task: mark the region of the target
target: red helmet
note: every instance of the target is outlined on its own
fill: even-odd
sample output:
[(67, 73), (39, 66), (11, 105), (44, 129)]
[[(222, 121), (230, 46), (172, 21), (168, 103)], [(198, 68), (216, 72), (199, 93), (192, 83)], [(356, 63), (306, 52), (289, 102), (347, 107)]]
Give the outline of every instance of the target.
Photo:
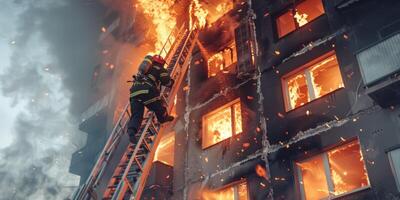
[(159, 55), (154, 55), (152, 58), (153, 63), (156, 64), (160, 64), (158, 65), (163, 66), (166, 62), (163, 57), (162, 57)]

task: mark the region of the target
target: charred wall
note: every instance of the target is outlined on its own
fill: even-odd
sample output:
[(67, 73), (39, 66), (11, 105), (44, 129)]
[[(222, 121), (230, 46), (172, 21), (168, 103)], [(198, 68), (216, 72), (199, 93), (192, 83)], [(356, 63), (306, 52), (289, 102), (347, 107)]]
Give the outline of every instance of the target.
[[(362, 80), (358, 62), (356, 56), (358, 52), (400, 31), (398, 10), (400, 5), (398, 1), (385, 1), (364, 0), (360, 1), (323, 1), (325, 14), (283, 37), (278, 38), (275, 21), (290, 5), (294, 1), (253, 1), (257, 17), (256, 23), (258, 42), (260, 49), (260, 64), (262, 71), (262, 91), (264, 95), (264, 109), (268, 125), (268, 137), (272, 145), (280, 148), (269, 154), (270, 170), (275, 199), (301, 199), (295, 168), (295, 162), (306, 159), (332, 148), (355, 139), (359, 140), (370, 183), (370, 188), (343, 196), (338, 199), (389, 199), (399, 195), (388, 158), (387, 151), (400, 143), (399, 108), (394, 105), (388, 109), (380, 108), (365, 92), (366, 88)], [(321, 55), (332, 50), (336, 52), (344, 87), (312, 101), (290, 111), (286, 111), (285, 107), (282, 80), (285, 75)], [(304, 137), (290, 145), (286, 145), (288, 141), (294, 141), (294, 137), (321, 126), (329, 122), (338, 122), (344, 119), (349, 119), (343, 124), (329, 128), (317, 134)], [(300, 53), (295, 56), (289, 57), (295, 53)], [(310, 49), (309, 44), (313, 45)]]

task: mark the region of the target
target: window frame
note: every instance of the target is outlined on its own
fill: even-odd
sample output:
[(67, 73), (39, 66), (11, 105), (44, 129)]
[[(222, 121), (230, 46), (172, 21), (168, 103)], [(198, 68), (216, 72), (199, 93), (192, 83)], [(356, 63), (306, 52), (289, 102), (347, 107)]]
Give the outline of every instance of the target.
[[(278, 40), (282, 39), (296, 31), (304, 27), (323, 16), (326, 15), (326, 11), (325, 7), (324, 2), (323, 0), (320, 0), (324, 10), (324, 13), (323, 13), (317, 17), (307, 22), (308, 23), (300, 27), (296, 19), (294, 18), (296, 7), (300, 4), (308, 0), (299, 0), (287, 6), (274, 17), (275, 31), (276, 34), (275, 35), (277, 39)], [(290, 12), (291, 13), (293, 17), (292, 18), (294, 22), (295, 26), (295, 29), (289, 32), (284, 35), (280, 36), (278, 32), (278, 26), (277, 19), (288, 12)]]
[(368, 186), (360, 187), (351, 191), (346, 192), (339, 195), (332, 194), (334, 191), (334, 184), (332, 179), (329, 165), (328, 152), (337, 148), (339, 148), (345, 145), (353, 142), (358, 141), (360, 149), (361, 154), (363, 157), (363, 150), (358, 137), (348, 141), (340, 143), (330, 148), (325, 149), (320, 152), (307, 157), (308, 158), (302, 159), (294, 160), (292, 164), (295, 170), (294, 170), (296, 189), (301, 200), (306, 200), (304, 184), (300, 183), (303, 181), (300, 167), (297, 166), (296, 162), (302, 162), (310, 160), (318, 156), (322, 156), (324, 170), (328, 188), (329, 195), (321, 200), (336, 199), (365, 190), (370, 189), (371, 187), (368, 170), (367, 171), (365, 159), (362, 161), (364, 165), (367, 174), (368, 180)]
[[(285, 107), (285, 111), (288, 112), (295, 110), (323, 97), (331, 94), (335, 92), (344, 88), (345, 88), (342, 73), (340, 73), (340, 74), (342, 81), (343, 87), (340, 87), (319, 97), (316, 97), (316, 95), (314, 89), (315, 86), (312, 80), (311, 73), (311, 68), (317, 63), (325, 59), (334, 55), (336, 58), (338, 65), (339, 71), (342, 72), (340, 66), (337, 56), (336, 52), (335, 50), (331, 50), (310, 60), (310, 61), (293, 70), (286, 74), (281, 77), (281, 83), (282, 91)], [(292, 107), (291, 103), (290, 105), (290, 100), (287, 82), (289, 76), (290, 77), (296, 74), (300, 73), (301, 72), (305, 75), (309, 101), (297, 107)]]
[[(203, 150), (207, 149), (222, 142), (235, 136), (238, 135), (242, 134), (244, 132), (243, 127), (242, 103), (240, 98), (237, 98), (207, 113), (202, 115), (202, 127), (201, 136), (202, 140), (201, 145)], [(213, 144), (206, 146), (204, 146), (205, 135), (207, 134), (207, 130), (206, 126), (207, 126), (206, 122), (206, 118), (228, 107), (229, 107), (231, 111), (231, 120), (232, 132), (231, 136)], [(234, 114), (234, 105), (237, 103), (239, 103), (241, 111), (240, 114), (241, 114), (242, 126), (242, 132), (235, 134), (236, 130), (235, 123), (236, 125), (236, 122)]]
[(238, 187), (239, 185), (244, 183), (246, 184), (247, 198), (249, 200), (250, 198), (249, 189), (249, 185), (247, 181), (247, 179), (240, 179), (242, 180), (235, 181), (227, 184), (221, 187), (211, 190), (213, 192), (218, 192), (226, 189), (232, 187), (234, 188), (234, 198), (235, 200), (238, 199)]
[(218, 71), (215, 75), (211, 76), (210, 73), (210, 67), (208, 63), (208, 61), (210, 58), (210, 57), (206, 59), (207, 61), (207, 79), (208, 79), (212, 78), (216, 76), (230, 67), (234, 65), (237, 65), (238, 61), (237, 47), (236, 42), (234, 39), (232, 42), (228, 43), (225, 47), (218, 51), (214, 54), (212, 56), (216, 55), (217, 54), (221, 53), (223, 54), (225, 50), (229, 50), (231, 54), (231, 58), (233, 62), (233, 58), (236, 58), (236, 61), (231, 63), (230, 65), (226, 65), (227, 61), (224, 59), (223, 58), (224, 64), (224, 65), (223, 69)]

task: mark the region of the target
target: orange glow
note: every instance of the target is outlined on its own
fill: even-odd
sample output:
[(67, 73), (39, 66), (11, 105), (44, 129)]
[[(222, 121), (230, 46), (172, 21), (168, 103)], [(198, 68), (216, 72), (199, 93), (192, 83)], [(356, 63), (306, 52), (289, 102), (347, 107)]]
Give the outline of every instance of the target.
[(354, 141), (342, 147), (333, 150), (328, 153), (331, 174), (334, 186), (334, 194), (337, 195), (352, 191), (358, 188), (365, 187), (369, 185), (369, 179), (366, 170), (358, 141)]
[(293, 17), (292, 10), (289, 11), (280, 16), (276, 19), (278, 35), (280, 37), (282, 37), (295, 30), (296, 28), (295, 21), (294, 23)]
[(154, 158), (154, 162), (157, 161), (159, 161), (165, 164), (170, 166), (174, 166), (174, 152), (175, 136), (175, 132), (171, 132), (163, 136), (156, 151)]
[(303, 26), (325, 13), (322, 2), (322, 0), (305, 0), (299, 4), (294, 7), (294, 9), (289, 9), (287, 12), (276, 18), (277, 29), (279, 38), (284, 36), (298, 28)]
[(224, 60), (222, 52), (218, 52), (220, 53), (215, 54), (208, 59), (208, 76), (210, 77), (215, 76), (218, 72), (223, 70), (224, 68)]
[(218, 72), (223, 70), (228, 67), (237, 62), (236, 44), (234, 41), (233, 43), (223, 50), (215, 54), (208, 59), (208, 77), (210, 77), (215, 76)]
[(322, 156), (317, 156), (309, 160), (298, 163), (297, 164), (300, 169), (302, 178), (302, 182), (299, 184), (302, 184), (305, 192), (306, 200), (310, 200), (321, 199), (328, 196), (329, 194), (324, 168), (323, 160)]
[(202, 192), (202, 200), (248, 200), (248, 196), (247, 185), (244, 181), (243, 183), (215, 191), (206, 190)]
[(230, 137), (234, 134), (238, 134), (242, 132), (242, 122), (240, 103), (239, 99), (232, 102), (204, 116), (203, 117), (203, 139), (202, 144), (203, 148), (206, 148)]
[(336, 56), (334, 52), (330, 52), (311, 61), (303, 67), (300, 68), (300, 72), (287, 76), (283, 78), (285, 84), (286, 84), (285, 88), (286, 92), (287, 110), (294, 109), (307, 103), (315, 99), (319, 98), (336, 90), (344, 87), (344, 86), (339, 66)]
[[(324, 10), (322, 2), (322, 0), (306, 0), (296, 6), (296, 15), (294, 16), (299, 26), (300, 27), (315, 19), (323, 14), (324, 14)], [(298, 15), (298, 17), (295, 16)]]
[[(296, 163), (300, 170), (300, 174), (301, 180), (300, 184), (304, 191), (306, 199), (323, 199), (329, 196), (334, 196), (339, 195), (369, 186), (369, 180), (358, 140), (352, 142), (334, 149), (305, 161), (298, 163)], [(333, 185), (328, 187), (328, 180)]]
[(175, 2), (174, 0), (154, 0), (150, 1), (146, 0), (138, 0), (138, 4), (142, 12), (147, 16), (148, 16), (155, 27), (154, 33), (156, 38), (155, 47), (155, 52), (159, 52), (162, 48), (163, 44), (167, 39), (169, 35), (175, 26), (176, 24), (176, 14), (172, 8)]
[(257, 164), (256, 167), (256, 172), (258, 176), (265, 178), (267, 178), (267, 173), (266, 171), (261, 165)]
[(307, 84), (305, 75), (301, 73), (302, 74), (296, 74), (291, 76), (287, 78), (287, 83), (288, 93), (290, 106), (292, 109), (303, 105), (308, 102), (309, 102), (310, 97), (309, 96)]
[(192, 0), (189, 8), (190, 18), (190, 28), (193, 29), (193, 27), (194, 29), (196, 22), (199, 28), (204, 28), (206, 24), (206, 18), (208, 14), (208, 10), (204, 9), (203, 7), (198, 0)]
[(335, 90), (344, 87), (339, 67), (336, 56), (332, 55), (314, 65), (313, 66), (310, 71), (314, 88), (314, 90), (316, 98), (318, 98)]
[(209, 24), (211, 24), (218, 20), (221, 17), (232, 9), (233, 9), (233, 1), (231, 0), (221, 0), (217, 2), (219, 3), (210, 3), (212, 2), (211, 0), (209, 4), (207, 4), (207, 8), (209, 11), (209, 15), (207, 16), (207, 20)]
[(222, 16), (231, 10), (234, 6), (233, 1), (229, 0), (209, 1), (205, 3), (206, 2), (201, 2), (198, 0), (192, 0), (189, 8), (190, 18), (190, 28), (194, 28), (196, 24), (197, 24), (199, 28), (204, 28), (208, 22), (210, 25), (219, 19)]

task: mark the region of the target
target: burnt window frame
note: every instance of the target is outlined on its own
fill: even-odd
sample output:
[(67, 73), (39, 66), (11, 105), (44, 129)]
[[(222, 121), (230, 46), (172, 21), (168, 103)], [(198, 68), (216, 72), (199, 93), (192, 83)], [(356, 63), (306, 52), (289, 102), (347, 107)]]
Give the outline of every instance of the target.
[(359, 137), (355, 137), (348, 140), (343, 141), (336, 144), (327, 148), (324, 148), (318, 152), (309, 155), (296, 158), (292, 160), (293, 173), (295, 181), (295, 189), (298, 196), (300, 200), (306, 200), (305, 192), (304, 188), (304, 184), (302, 184), (303, 179), (302, 178), (301, 168), (297, 166), (296, 162), (302, 162), (313, 159), (318, 156), (322, 157), (324, 172), (325, 177), (327, 182), (329, 196), (323, 198), (323, 200), (328, 199), (335, 199), (343, 197), (362, 191), (367, 190), (372, 188), (371, 183), (370, 175), (369, 175), (365, 159), (362, 161), (364, 165), (368, 180), (368, 186), (360, 187), (350, 191), (337, 195), (332, 194), (334, 191), (334, 185), (333, 181), (331, 177), (330, 167), (328, 155), (327, 155), (329, 151), (342, 147), (353, 142), (358, 141), (360, 149), (361, 156), (364, 157), (363, 152), (362, 145), (361, 145)]
[[(222, 55), (225, 50), (229, 50), (231, 53), (231, 59), (236, 58), (236, 61), (230, 64), (231, 65), (226, 65), (226, 61), (224, 59), (224, 65), (223, 69), (218, 71), (215, 75), (211, 76), (210, 75), (210, 68), (208, 63), (209, 57), (206, 60), (205, 58), (206, 63), (207, 73), (207, 79), (210, 79), (217, 76), (217, 75), (221, 73), (225, 73), (224, 71), (229, 69), (231, 67), (238, 64), (238, 59), (237, 46), (235, 38), (234, 38), (232, 42), (228, 43), (228, 44), (223, 46), (220, 50), (213, 54), (211, 55), (213, 56), (217, 54), (222, 53)], [(236, 70), (235, 73), (237, 73)], [(235, 55), (237, 56), (234, 56)], [(229, 71), (228, 72), (229, 74)]]
[[(243, 124), (243, 116), (242, 114), (243, 110), (242, 105), (242, 101), (240, 97), (238, 97), (233, 100), (226, 103), (210, 111), (203, 114), (202, 113), (201, 120), (201, 144), (202, 150), (205, 150), (219, 144), (224, 141), (244, 133)], [(218, 112), (226, 108), (229, 107), (231, 111), (231, 122), (232, 134), (230, 137), (223, 139), (222, 140), (207, 146), (204, 146), (204, 142), (206, 133), (207, 132), (206, 121), (206, 117), (213, 114)], [(236, 134), (235, 135), (236, 127), (235, 129), (236, 122), (234, 114), (234, 105), (237, 104), (238, 102), (240, 107), (241, 113), (240, 111), (241, 117), (242, 131)]]
[[(309, 60), (295, 69), (285, 74), (280, 78), (281, 80), (281, 86), (284, 103), (285, 111), (287, 113), (302, 107), (331, 94), (343, 89), (346, 88), (345, 86), (343, 77), (342, 72), (338, 58), (335, 50), (331, 50), (326, 52), (325, 52), (314, 57)], [(340, 87), (317, 98), (314, 92), (314, 84), (311, 80), (309, 69), (311, 68), (317, 63), (333, 55), (335, 56), (337, 61), (340, 74), (342, 81), (343, 87)], [(290, 99), (288, 89), (287, 82), (287, 78), (304, 71), (306, 78), (306, 82), (308, 93), (310, 100), (302, 105), (296, 107), (292, 107), (290, 103)]]
[[(245, 178), (240, 180), (232, 182), (222, 186), (215, 189), (212, 189), (211, 192), (216, 192), (227, 189), (227, 188), (234, 187), (235, 195), (237, 195), (238, 194), (237, 189), (239, 185), (244, 183), (246, 184), (247, 198), (248, 200), (252, 199), (250, 197), (249, 186), (249, 182)], [(235, 199), (238, 199), (238, 196), (235, 196)], [(203, 198), (201, 198), (201, 200), (205, 199)]]
[[(296, 7), (300, 4), (308, 0), (298, 0), (293, 3), (290, 4), (283, 9), (279, 12), (273, 17), (275, 33), (275, 37), (276, 41), (280, 40), (303, 28), (307, 26), (309, 24), (317, 20), (323, 16), (326, 15), (326, 10), (324, 2), (324, 0), (320, 0), (322, 4), (324, 11), (325, 12), (312, 20), (308, 21), (305, 25), (301, 26), (300, 27), (296, 19), (294, 18)], [(292, 19), (293, 19), (295, 25), (295, 29), (290, 32), (289, 32), (282, 36), (279, 36), (278, 30), (278, 26), (277, 19), (283, 15), (291, 11), (292, 11), (291, 13), (293, 17)]]

